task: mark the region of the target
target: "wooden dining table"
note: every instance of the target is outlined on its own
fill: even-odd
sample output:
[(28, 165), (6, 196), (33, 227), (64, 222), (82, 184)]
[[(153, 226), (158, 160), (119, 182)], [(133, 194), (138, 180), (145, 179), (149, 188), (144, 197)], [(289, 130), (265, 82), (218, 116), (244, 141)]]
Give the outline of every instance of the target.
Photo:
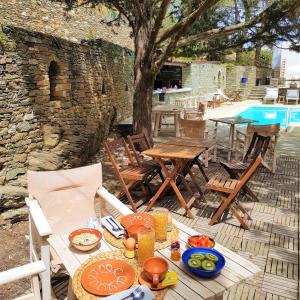
[[(192, 147), (203, 148), (206, 150), (210, 149), (210, 148), (216, 144), (216, 140), (212, 139), (200, 139), (183, 137), (179, 138), (175, 137), (169, 137), (167, 141), (162, 144), (164, 144), (168, 145), (187, 146)], [(191, 161), (190, 165), (192, 166), (197, 163), (199, 169), (207, 183), (209, 179), (203, 167), (201, 162), (200, 162), (198, 157), (195, 157), (193, 161)]]
[[(199, 199), (192, 190), (185, 178), (186, 174), (189, 174), (193, 183), (197, 189), (201, 198), (203, 194), (192, 171), (189, 163), (195, 160), (199, 155), (205, 151), (205, 147), (196, 147), (184, 145), (177, 145), (165, 143), (161, 143), (152, 148), (143, 151), (143, 154), (156, 159), (159, 163), (165, 177), (164, 181), (150, 201), (145, 211), (149, 211), (160, 196), (169, 187), (173, 189), (180, 203), (185, 210), (187, 216), (193, 219), (193, 215), (190, 209), (194, 202)], [(178, 177), (180, 183), (182, 182), (185, 188), (190, 195), (190, 199), (186, 202), (178, 187)], [(166, 159), (171, 161), (173, 166), (173, 170), (169, 170), (164, 163)]]
[[(198, 277), (190, 272), (185, 266), (182, 261), (172, 261), (170, 258), (170, 247), (156, 251), (154, 255), (162, 257), (168, 261), (170, 271), (175, 271), (178, 276), (178, 284), (168, 288), (167, 292), (164, 298), (166, 300), (179, 300), (183, 299), (218, 300), (222, 299), (224, 292), (243, 282), (244, 282), (258, 275), (261, 271), (256, 265), (221, 245), (216, 243), (214, 249), (222, 253), (226, 261), (225, 266), (219, 275), (210, 279)], [(68, 234), (59, 234), (50, 236), (49, 242), (52, 247), (66, 269), (72, 279), (76, 270), (89, 259), (101, 253), (117, 250), (102, 237), (99, 247), (87, 252), (82, 252), (71, 247), (68, 238)], [(189, 236), (202, 234), (189, 227), (173, 219), (173, 224), (175, 224), (179, 230), (179, 239), (181, 251), (186, 250), (186, 246)], [(103, 231), (101, 227), (100, 231)], [(74, 299), (76, 299), (74, 294)]]
[(226, 124), (230, 126), (229, 135), (228, 155), (228, 161), (230, 161), (232, 157), (232, 152), (236, 151), (235, 150), (235, 142), (234, 144), (235, 138), (235, 127), (236, 125), (253, 123), (258, 121), (251, 119), (246, 119), (239, 117), (229, 117), (225, 118), (210, 118), (209, 120), (213, 121), (215, 122), (215, 126), (216, 134), (217, 134), (218, 123), (222, 123)]

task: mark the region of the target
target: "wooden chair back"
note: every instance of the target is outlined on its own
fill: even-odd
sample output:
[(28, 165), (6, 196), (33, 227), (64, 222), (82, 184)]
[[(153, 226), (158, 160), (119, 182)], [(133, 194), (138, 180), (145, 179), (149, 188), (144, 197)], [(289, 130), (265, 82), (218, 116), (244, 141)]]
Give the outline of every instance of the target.
[(257, 125), (249, 124), (247, 128), (247, 135), (252, 138), (252, 136), (254, 133), (255, 132), (260, 135), (263, 136), (268, 136), (272, 137), (279, 134), (280, 130), (280, 123), (275, 123), (277, 124), (265, 125)]
[(206, 120), (194, 120), (180, 119), (178, 120), (179, 122), (180, 132), (182, 137), (197, 138), (203, 139), (206, 138), (207, 134), (207, 127)]
[(112, 141), (108, 141), (104, 143), (104, 147), (108, 155), (109, 159), (112, 164), (113, 168), (115, 169), (116, 173), (121, 175), (119, 169), (116, 157), (116, 154), (121, 152), (123, 151), (127, 157), (129, 164), (134, 165), (135, 165), (134, 159), (133, 158), (126, 143), (124, 138), (120, 138)]
[(249, 158), (256, 158), (260, 153), (263, 159), (264, 158), (270, 142), (270, 137), (268, 136), (264, 136), (257, 134), (259, 133), (254, 132), (251, 142), (243, 158), (243, 162), (247, 162)]
[(251, 178), (257, 169), (260, 164), (261, 164), (263, 160), (261, 154), (260, 154), (255, 158), (254, 158), (245, 171), (244, 171), (239, 180), (239, 183), (236, 188), (235, 193), (237, 194), (247, 183)]
[(52, 171), (27, 171), (28, 191), (30, 195), (37, 199), (54, 233), (69, 233), (81, 227), (85, 227), (89, 218), (95, 216), (94, 200), (97, 189), (102, 186), (102, 168), (100, 163), (94, 165), (66, 170)]
[(203, 120), (203, 118), (204, 112), (198, 111), (194, 109), (184, 109), (184, 119), (191, 120)]
[(150, 148), (151, 148), (151, 145), (149, 140), (145, 134), (146, 133), (141, 133), (143, 134), (132, 135), (127, 136), (128, 142), (135, 158), (139, 166), (143, 165), (142, 164), (142, 159), (140, 155), (140, 151), (141, 152)]

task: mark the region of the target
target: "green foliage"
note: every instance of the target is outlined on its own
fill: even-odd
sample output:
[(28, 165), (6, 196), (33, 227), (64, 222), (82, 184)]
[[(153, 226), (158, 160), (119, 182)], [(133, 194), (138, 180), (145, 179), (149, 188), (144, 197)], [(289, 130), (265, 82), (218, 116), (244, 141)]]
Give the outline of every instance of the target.
[(235, 67), (235, 64), (233, 63), (225, 63), (224, 66), (225, 64), (226, 69), (231, 70)]
[(259, 66), (264, 67), (270, 67), (272, 63), (272, 52), (268, 50), (262, 50), (260, 54), (259, 65)]
[(238, 59), (236, 62), (237, 65), (250, 66), (255, 65), (255, 63), (257, 67), (269, 67), (271, 66), (272, 58), (272, 52), (268, 50), (261, 50), (260, 54), (259, 59), (256, 63), (255, 60), (255, 50), (250, 50), (252, 51), (248, 51), (240, 52), (238, 58)]

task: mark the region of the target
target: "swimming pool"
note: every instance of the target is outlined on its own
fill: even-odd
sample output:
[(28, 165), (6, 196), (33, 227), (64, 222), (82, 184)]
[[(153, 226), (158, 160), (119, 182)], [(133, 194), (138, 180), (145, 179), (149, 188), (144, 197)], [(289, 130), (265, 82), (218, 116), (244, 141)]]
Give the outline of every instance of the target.
[(243, 111), (234, 117), (242, 117), (248, 119), (253, 119), (259, 121), (253, 124), (263, 125), (279, 123), (282, 128), (286, 127), (292, 123), (296, 123), (300, 124), (300, 109), (295, 108), (279, 107), (256, 106), (253, 106)]

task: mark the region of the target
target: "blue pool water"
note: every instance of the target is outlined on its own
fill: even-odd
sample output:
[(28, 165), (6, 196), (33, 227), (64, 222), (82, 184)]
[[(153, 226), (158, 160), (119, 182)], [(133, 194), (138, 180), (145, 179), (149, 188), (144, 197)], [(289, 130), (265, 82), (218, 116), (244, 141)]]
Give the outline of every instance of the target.
[(280, 126), (283, 128), (287, 127), (290, 123), (300, 123), (300, 109), (295, 108), (279, 107), (254, 106), (247, 109), (235, 116), (236, 117), (242, 117), (248, 119), (253, 119), (259, 121), (255, 124), (261, 125), (265, 125), (269, 124), (280, 123)]

